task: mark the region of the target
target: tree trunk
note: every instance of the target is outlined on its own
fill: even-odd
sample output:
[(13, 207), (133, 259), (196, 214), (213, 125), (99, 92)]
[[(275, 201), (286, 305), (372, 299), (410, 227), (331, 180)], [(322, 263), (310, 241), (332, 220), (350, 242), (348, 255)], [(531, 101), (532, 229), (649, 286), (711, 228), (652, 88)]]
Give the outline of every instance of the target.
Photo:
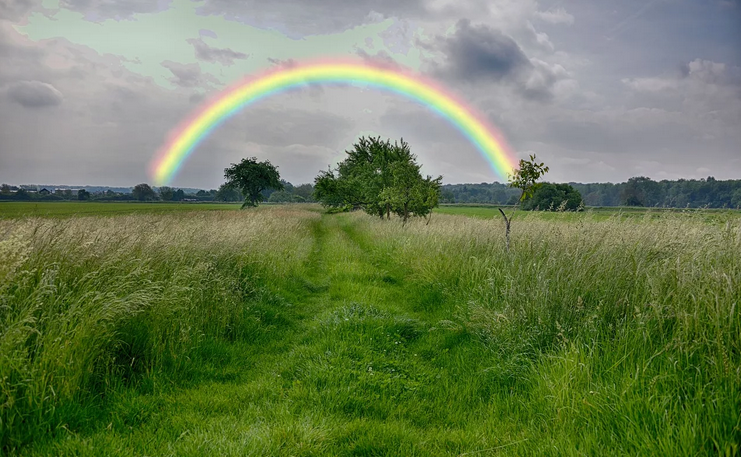
[(506, 237), (506, 250), (509, 254), (510, 248), (510, 228), (511, 218), (508, 219), (504, 212), (500, 207), (499, 210), (503, 217), (505, 222), (506, 232), (505, 231)]

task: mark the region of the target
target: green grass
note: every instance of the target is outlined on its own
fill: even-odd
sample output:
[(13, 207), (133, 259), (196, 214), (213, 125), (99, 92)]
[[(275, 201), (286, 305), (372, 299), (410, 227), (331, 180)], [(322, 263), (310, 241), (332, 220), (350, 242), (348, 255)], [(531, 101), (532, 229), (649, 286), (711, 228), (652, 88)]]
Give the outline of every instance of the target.
[[(594, 220), (607, 220), (611, 218), (646, 218), (659, 219), (663, 217), (674, 217), (678, 216), (702, 218), (708, 221), (721, 221), (741, 217), (741, 211), (734, 209), (687, 209), (665, 208), (615, 207), (589, 207), (582, 211)], [(497, 205), (442, 205), (434, 210), (434, 213), (456, 215), (462, 215), (486, 219), (493, 218), (502, 218)], [(518, 210), (516, 218), (528, 218), (528, 217), (553, 221), (576, 221), (584, 217), (576, 212), (539, 211), (535, 212)], [(500, 206), (509, 215), (514, 211), (512, 206)]]
[(39, 218), (0, 221), (0, 337), (0, 446), (10, 455), (737, 455), (741, 449), (741, 321), (737, 305), (741, 298), (741, 224), (737, 218), (714, 224), (679, 214), (660, 218), (600, 218), (580, 213), (557, 224), (537, 213), (513, 226), (511, 254), (504, 252), (501, 221), (437, 214), (430, 223), (382, 221), (360, 214), (323, 215), (302, 205), (244, 211), (126, 215), (113, 217)]
[(190, 202), (180, 203), (158, 202), (154, 203), (140, 202), (83, 202), (68, 201), (64, 202), (0, 202), (0, 218), (35, 217), (54, 217), (83, 216), (111, 214), (150, 213), (179, 212), (184, 211), (222, 210), (231, 210), (238, 209), (242, 204), (226, 203), (194, 203)]

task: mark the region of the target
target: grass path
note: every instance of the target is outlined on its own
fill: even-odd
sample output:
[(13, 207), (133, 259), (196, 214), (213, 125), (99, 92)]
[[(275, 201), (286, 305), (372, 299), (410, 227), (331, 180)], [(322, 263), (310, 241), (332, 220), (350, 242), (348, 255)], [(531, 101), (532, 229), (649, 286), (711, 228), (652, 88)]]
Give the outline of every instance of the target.
[(520, 454), (526, 452), (523, 422), (531, 421), (522, 402), (527, 389), (510, 377), (498, 376), (500, 363), (458, 324), (443, 320), (452, 314), (453, 304), (429, 285), (413, 283), (402, 266), (368, 242), (349, 217), (324, 215), (313, 227), (314, 247), (300, 273), (270, 287), (250, 308), (260, 319), (260, 330), (250, 341), (206, 346), (191, 386), (160, 386), (155, 376), (150, 383), (113, 400), (105, 420), (87, 433), (72, 434), (24, 449), (30, 454), (95, 455), (459, 455), (470, 451), (483, 456), (504, 449)]

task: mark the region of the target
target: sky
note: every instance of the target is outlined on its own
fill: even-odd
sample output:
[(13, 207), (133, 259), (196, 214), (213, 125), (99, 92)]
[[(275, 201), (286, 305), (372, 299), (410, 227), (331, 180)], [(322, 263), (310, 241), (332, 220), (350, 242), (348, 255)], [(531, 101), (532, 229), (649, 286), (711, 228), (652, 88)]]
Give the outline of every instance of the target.
[[(501, 132), (519, 159), (534, 154), (551, 168), (545, 179), (554, 182), (622, 182), (633, 176), (647, 176), (655, 180), (687, 178), (741, 179), (741, 0), (541, 0), (270, 0), (0, 0), (0, 181), (8, 183), (129, 186), (152, 181), (148, 166), (170, 131), (228, 85), (257, 72), (313, 58), (346, 57), (403, 66), (434, 80), (478, 111)], [(407, 140), (427, 175), (443, 175), (445, 184), (501, 181), (477, 150), (459, 131), (425, 107), (397, 95), (361, 87), (312, 86), (269, 97), (240, 111), (217, 129), (194, 151), (170, 184), (177, 187), (216, 188), (224, 182), (223, 169), (247, 156), (277, 164), (281, 177), (295, 184), (311, 182), (320, 170), (335, 166), (360, 135)]]

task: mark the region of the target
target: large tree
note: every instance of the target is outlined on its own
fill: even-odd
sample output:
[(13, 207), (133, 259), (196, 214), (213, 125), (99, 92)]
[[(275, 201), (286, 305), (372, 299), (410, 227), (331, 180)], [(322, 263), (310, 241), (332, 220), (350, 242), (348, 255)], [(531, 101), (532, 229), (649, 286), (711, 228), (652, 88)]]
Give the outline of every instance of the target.
[(369, 138), (361, 137), (351, 150), (346, 151), (347, 157), (333, 170), (322, 171), (315, 179), (314, 198), (325, 206), (342, 209), (362, 209), (369, 214), (388, 218), (393, 211), (405, 221), (411, 216), (426, 216), (437, 203), (439, 197), (441, 177), (423, 179), (420, 173), (420, 166), (411, 152), (408, 144), (403, 141), (392, 143), (388, 140), (384, 141), (379, 138)]
[(228, 168), (225, 169), (226, 186), (239, 189), (245, 197), (243, 208), (247, 206), (257, 206), (264, 198), (261, 192), (267, 189), (283, 190), (284, 186), (280, 179), (277, 167), (273, 166), (268, 160), (262, 162), (258, 162), (256, 157), (243, 159), (239, 164), (233, 164)]

